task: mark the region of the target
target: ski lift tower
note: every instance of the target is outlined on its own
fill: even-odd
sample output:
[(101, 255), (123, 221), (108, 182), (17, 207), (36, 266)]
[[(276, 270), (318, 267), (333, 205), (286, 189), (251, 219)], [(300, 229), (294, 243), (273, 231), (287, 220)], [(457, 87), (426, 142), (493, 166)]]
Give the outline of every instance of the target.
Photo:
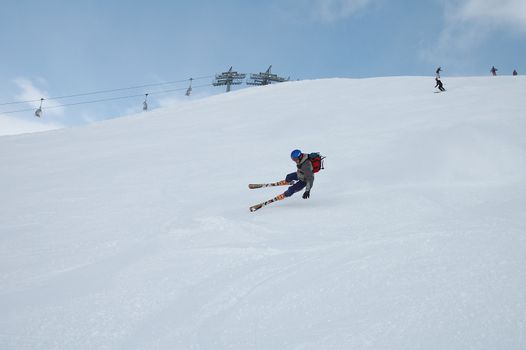
[(259, 86), (264, 85), (268, 85), (272, 83), (284, 82), (286, 79), (275, 74), (272, 74), (271, 71), (272, 66), (271, 64), (265, 73), (260, 72), (260, 73), (255, 74), (251, 74), (250, 78), (251, 80), (246, 82), (249, 85), (257, 85)]
[(213, 82), (213, 86), (222, 86), (226, 85), (226, 92), (229, 92), (231, 89), (231, 85), (237, 85), (241, 84), (243, 79), (247, 76), (243, 73), (239, 73), (235, 71), (232, 71), (232, 67), (231, 66), (228, 72), (223, 72), (215, 77), (215, 81)]

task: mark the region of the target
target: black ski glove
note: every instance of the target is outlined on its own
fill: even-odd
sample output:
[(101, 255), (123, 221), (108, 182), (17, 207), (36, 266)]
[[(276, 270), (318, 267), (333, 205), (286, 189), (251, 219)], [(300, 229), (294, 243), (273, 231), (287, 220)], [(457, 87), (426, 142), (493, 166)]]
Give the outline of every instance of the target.
[(310, 196), (310, 191), (305, 191), (302, 197), (304, 199), (308, 199)]

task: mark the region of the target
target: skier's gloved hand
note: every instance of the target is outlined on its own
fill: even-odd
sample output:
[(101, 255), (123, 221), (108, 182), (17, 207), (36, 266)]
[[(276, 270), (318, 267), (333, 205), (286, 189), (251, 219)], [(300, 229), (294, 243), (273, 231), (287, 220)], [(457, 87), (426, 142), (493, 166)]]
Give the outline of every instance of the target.
[(302, 197), (304, 199), (308, 199), (310, 196), (310, 191), (305, 191)]

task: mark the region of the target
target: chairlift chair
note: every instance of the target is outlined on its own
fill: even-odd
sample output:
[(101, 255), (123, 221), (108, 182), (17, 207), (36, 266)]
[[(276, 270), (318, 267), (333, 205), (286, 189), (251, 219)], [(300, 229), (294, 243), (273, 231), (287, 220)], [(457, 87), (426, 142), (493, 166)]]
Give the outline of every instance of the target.
[(190, 80), (190, 84), (185, 94), (186, 96), (190, 96), (192, 92), (192, 82), (193, 78), (188, 79)]
[(39, 118), (41, 118), (42, 112), (42, 105), (44, 98), (41, 98), (40, 102), (40, 106), (39, 107), (35, 112), (35, 116)]
[(147, 101), (148, 94), (149, 93), (145, 94), (145, 99), (143, 103), (143, 111), (147, 111), (148, 110), (148, 106)]

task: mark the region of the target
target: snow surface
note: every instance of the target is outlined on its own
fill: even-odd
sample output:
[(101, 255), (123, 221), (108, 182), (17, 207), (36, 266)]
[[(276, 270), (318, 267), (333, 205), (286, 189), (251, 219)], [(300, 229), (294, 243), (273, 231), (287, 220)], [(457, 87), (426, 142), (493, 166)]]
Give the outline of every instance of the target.
[[(443, 79), (447, 93), (433, 94), (433, 77), (392, 77), (356, 80), (340, 79), (293, 82), (227, 93), (178, 106), (82, 127), (0, 138), (0, 349), (481, 349), (526, 349), (526, 79), (522, 77), (475, 77)], [(317, 174), (310, 200), (303, 200), (299, 194), (250, 214), (247, 207), (281, 193), (285, 188), (247, 189), (247, 183), (277, 181), (296, 169), (288, 154), (297, 147), (307, 151), (320, 151), (327, 156), (324, 170)]]

